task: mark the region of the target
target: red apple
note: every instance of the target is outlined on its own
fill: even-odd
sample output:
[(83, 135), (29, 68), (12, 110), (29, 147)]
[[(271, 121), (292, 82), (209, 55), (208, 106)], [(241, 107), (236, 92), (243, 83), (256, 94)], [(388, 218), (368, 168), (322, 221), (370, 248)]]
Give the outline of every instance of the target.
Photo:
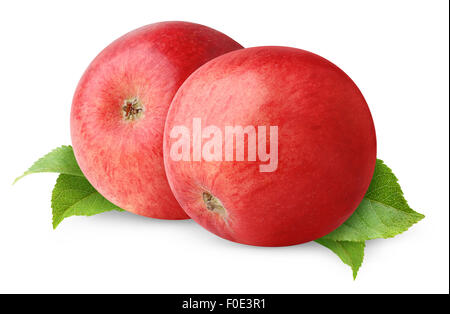
[(175, 199), (168, 185), (164, 170), (162, 149), (164, 124), (169, 105), (178, 88), (191, 73), (204, 63), (222, 54), (242, 48), (239, 44), (227, 36), (213, 29), (201, 25), (184, 22), (163, 22), (146, 26), (133, 31), (119, 38), (103, 50), (91, 63), (78, 84), (73, 100), (71, 115), (71, 135), (74, 152), (81, 169), (89, 181), (102, 195), (113, 203), (128, 211), (149, 217), (165, 219), (183, 219), (188, 218)]
[(223, 238), (246, 244), (262, 246), (282, 246), (303, 243), (326, 235), (342, 224), (354, 211), (361, 201), (371, 181), (376, 161), (376, 135), (370, 111), (361, 93), (353, 81), (339, 68), (322, 57), (306, 51), (284, 47), (257, 47), (230, 52), (209, 62), (200, 68), (187, 79), (174, 97), (166, 120), (164, 140), (164, 158), (167, 177), (176, 198), (188, 215), (208, 230)]

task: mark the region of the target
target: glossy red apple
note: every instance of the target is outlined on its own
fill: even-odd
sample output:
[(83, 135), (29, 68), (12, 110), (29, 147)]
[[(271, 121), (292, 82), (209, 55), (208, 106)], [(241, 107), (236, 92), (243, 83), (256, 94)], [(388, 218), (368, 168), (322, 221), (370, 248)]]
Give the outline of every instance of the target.
[(225, 53), (242, 48), (239, 44), (224, 34), (205, 26), (184, 22), (162, 22), (137, 29), (119, 38), (103, 50), (91, 63), (81, 79), (74, 95), (71, 114), (71, 135), (74, 152), (81, 169), (89, 181), (102, 195), (115, 204), (128, 211), (149, 217), (167, 219), (183, 219), (188, 217), (177, 203), (170, 190), (164, 171), (162, 148), (164, 123), (171, 100), (182, 83), (193, 71), (206, 62)]
[[(303, 243), (326, 235), (342, 224), (354, 211), (361, 201), (371, 181), (376, 160), (376, 135), (370, 111), (361, 93), (353, 81), (339, 68), (322, 57), (306, 51), (284, 47), (257, 47), (230, 52), (207, 63), (191, 75), (178, 91), (170, 107), (165, 126), (164, 155), (167, 178), (176, 198), (189, 216), (210, 231), (224, 238), (246, 244), (262, 246), (282, 246)], [(229, 143), (234, 158), (230, 161), (226, 147)], [(238, 144), (244, 142), (244, 159)]]

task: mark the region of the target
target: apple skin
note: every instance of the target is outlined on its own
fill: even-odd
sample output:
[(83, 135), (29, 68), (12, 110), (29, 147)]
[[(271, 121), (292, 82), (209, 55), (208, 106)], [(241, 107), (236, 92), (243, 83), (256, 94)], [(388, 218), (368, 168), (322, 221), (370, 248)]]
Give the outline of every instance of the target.
[[(88, 180), (105, 198), (123, 209), (144, 216), (163, 219), (184, 219), (188, 218), (175, 199), (168, 185), (164, 170), (162, 149), (164, 124), (169, 105), (178, 88), (191, 73), (204, 63), (223, 54), (243, 47), (222, 33), (202, 25), (185, 22), (162, 22), (142, 27), (124, 35), (105, 48), (91, 63), (80, 80), (73, 99), (71, 114), (71, 138), (77, 162)], [(139, 110), (132, 106), (133, 101), (139, 105)]]
[[(187, 79), (174, 97), (166, 120), (164, 140), (164, 158), (166, 173), (174, 195), (188, 215), (208, 230), (223, 238), (240, 243), (258, 246), (285, 246), (303, 243), (319, 238), (331, 232), (348, 219), (361, 202), (373, 175), (376, 159), (376, 137), (372, 117), (363, 95), (352, 80), (339, 68), (322, 57), (306, 51), (288, 47), (255, 47), (232, 52), (219, 57), (202, 66)], [(239, 161), (174, 161), (170, 156), (170, 147), (178, 139), (170, 137), (170, 131), (175, 126), (183, 125), (189, 127), (194, 117), (201, 118), (202, 126), (214, 125), (223, 131), (225, 126), (278, 126), (278, 168), (273, 172), (259, 172), (259, 162)], [(226, 213), (208, 209), (202, 193), (207, 193), (221, 202)]]

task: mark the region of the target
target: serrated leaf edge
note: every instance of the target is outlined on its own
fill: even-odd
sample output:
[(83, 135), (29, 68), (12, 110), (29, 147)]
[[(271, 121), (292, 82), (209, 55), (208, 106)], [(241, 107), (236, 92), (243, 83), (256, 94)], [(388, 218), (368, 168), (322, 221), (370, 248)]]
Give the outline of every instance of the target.
[[(15, 183), (24, 177), (31, 174), (36, 173), (43, 173), (47, 172), (52, 173), (62, 173), (60, 172), (55, 172), (48, 169), (48, 171), (44, 170), (37, 172), (31, 171), (31, 168), (37, 163), (48, 157), (51, 154), (60, 149), (69, 148), (73, 148), (69, 145), (62, 145), (56, 148), (55, 148), (37, 160), (29, 167), (27, 171), (26, 171), (20, 176), (15, 179), (12, 184), (14, 185)], [(84, 176), (81, 172), (79, 173), (64, 173), (67, 174), (77, 176)]]
[[(56, 185), (60, 182), (61, 178), (61, 174), (60, 174), (57, 179), (54, 187), (52, 191), (51, 203), (52, 213), (52, 224), (54, 231), (60, 223), (66, 218), (65, 213), (70, 210), (79, 202), (88, 198), (96, 193), (100, 195), (101, 197), (101, 194), (95, 189), (93, 189), (93, 192), (84, 197), (80, 199), (75, 203), (70, 206), (63, 211), (65, 212), (61, 215), (62, 217), (63, 218), (58, 221), (56, 221), (54, 212), (55, 210), (54, 206), (54, 202), (57, 197), (60, 195), (56, 195), (55, 189)], [(78, 214), (71, 215), (74, 216), (83, 216), (87, 217), (114, 210), (121, 212), (125, 211), (113, 204), (113, 205), (117, 207), (114, 209), (103, 211), (99, 213), (76, 215)], [(68, 174), (64, 174), (62, 175), (66, 175)]]
[(349, 254), (347, 249), (341, 244), (341, 242), (345, 242), (360, 243), (363, 245), (363, 251), (361, 263), (358, 265), (350, 265), (343, 260), (343, 258), (336, 253), (334, 251), (324, 244), (320, 242), (321, 238), (315, 240), (315, 242), (325, 247), (335, 254), (341, 261), (352, 269), (353, 279), (355, 281), (359, 270), (363, 264), (364, 262), (366, 243), (366, 241), (339, 241), (331, 239), (326, 239), (324, 238), (323, 240), (333, 241), (340, 245), (341, 247), (345, 252), (349, 258), (349, 259), (353, 261), (350, 254)]

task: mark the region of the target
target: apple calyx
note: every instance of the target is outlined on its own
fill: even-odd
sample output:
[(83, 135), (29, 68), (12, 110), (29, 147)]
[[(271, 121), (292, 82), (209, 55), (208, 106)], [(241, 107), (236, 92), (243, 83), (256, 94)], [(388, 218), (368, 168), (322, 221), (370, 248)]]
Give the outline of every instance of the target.
[(206, 192), (203, 192), (202, 197), (207, 209), (212, 212), (214, 212), (220, 215), (221, 217), (226, 218), (227, 214), (227, 213), (221, 201), (210, 193)]
[(133, 97), (125, 100), (122, 107), (122, 115), (124, 120), (129, 120), (133, 121), (140, 118), (142, 116), (143, 112), (143, 106), (142, 104), (137, 97)]

